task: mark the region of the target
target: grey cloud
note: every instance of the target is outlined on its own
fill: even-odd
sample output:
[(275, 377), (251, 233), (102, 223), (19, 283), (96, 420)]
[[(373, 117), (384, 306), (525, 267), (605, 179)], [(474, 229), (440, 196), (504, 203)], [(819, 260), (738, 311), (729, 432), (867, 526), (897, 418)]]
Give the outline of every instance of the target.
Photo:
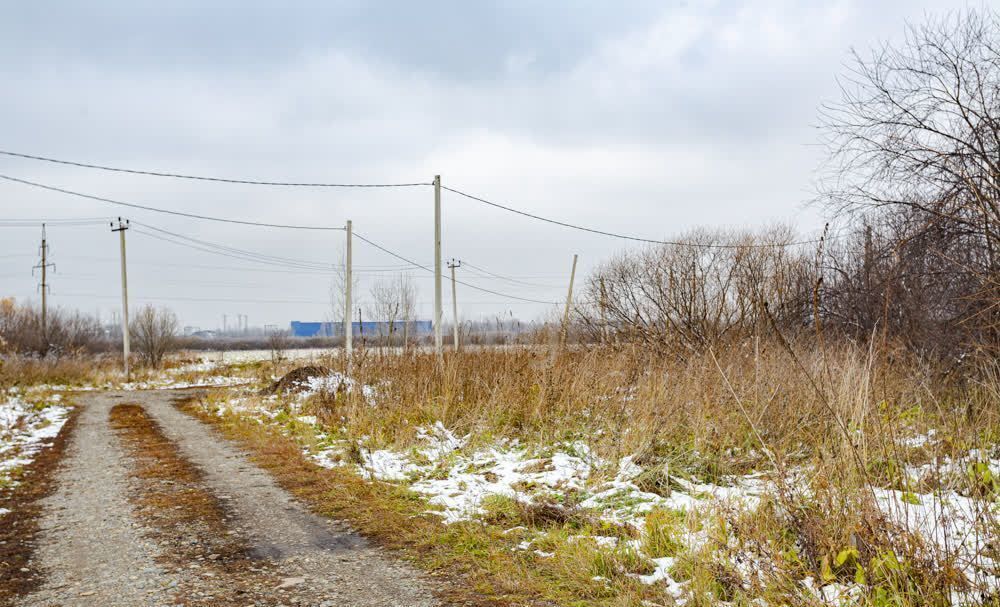
[[(440, 172), (448, 183), (549, 216), (654, 237), (674, 235), (694, 225), (756, 225), (787, 219), (806, 232), (822, 224), (815, 211), (802, 209), (819, 156), (812, 127), (817, 104), (836, 93), (834, 80), (851, 45), (868, 46), (902, 31), (903, 19), (921, 19), (925, 9), (943, 10), (940, 2), (780, 1), (688, 3), (538, 2), (196, 2), (17, 2), (0, 19), (0, 68), (6, 91), (0, 98), (0, 148), (134, 167), (253, 177), (357, 181), (424, 180)], [(254, 189), (119, 176), (0, 158), (0, 171), (113, 198), (221, 215), (335, 224), (351, 217), (360, 231), (425, 264), (430, 258), (430, 196), (427, 190), (363, 192)], [(563, 282), (572, 252), (580, 252), (583, 272), (624, 244), (534, 222), (446, 195), (445, 255), (468, 258), (500, 274), (544, 274), (547, 281)], [(311, 276), (208, 271), (140, 265), (145, 262), (234, 265), (134, 234), (136, 295), (185, 297), (325, 300), (328, 283)], [(116, 296), (115, 244), (106, 230), (89, 231), (54, 229), (53, 248), (62, 263), (54, 291), (66, 305), (111, 310)], [(343, 242), (338, 235), (296, 234), (211, 225), (137, 213), (132, 217), (195, 236), (276, 255), (336, 261)], [(120, 209), (0, 183), (0, 217), (119, 215)], [(323, 304), (296, 305), (175, 302), (174, 307), (191, 323), (214, 327), (222, 313), (248, 313), (259, 323), (323, 317), (329, 312)], [(0, 233), (10, 252), (34, 252), (36, 233)], [(35, 285), (28, 273), (2, 281), (3, 291), (31, 297)], [(397, 261), (359, 245), (357, 263), (385, 264)], [(561, 288), (530, 292), (501, 284), (492, 286), (523, 295), (561, 298)], [(493, 301), (462, 308), (470, 317), (506, 309)], [(545, 312), (545, 306), (511, 305), (524, 318)], [(0, 259), (0, 275), (21, 270), (20, 260)], [(465, 302), (497, 299), (460, 290)], [(431, 300), (430, 282), (421, 277), (421, 301)]]

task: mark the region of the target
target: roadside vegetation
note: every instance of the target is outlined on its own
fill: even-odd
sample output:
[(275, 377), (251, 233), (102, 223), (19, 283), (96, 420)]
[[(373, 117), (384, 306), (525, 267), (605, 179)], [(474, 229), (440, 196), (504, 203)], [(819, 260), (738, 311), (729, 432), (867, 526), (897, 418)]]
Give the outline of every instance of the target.
[[(348, 376), (336, 374), (307, 381), (302, 392), (279, 395), (211, 393), (197, 407), (249, 442), (275, 467), (327, 469), (336, 487), (313, 497), (319, 510), (331, 509), (388, 543), (408, 543), (432, 568), (459, 561), (488, 578), (499, 596), (515, 591), (503, 581), (530, 579), (535, 598), (594, 600), (596, 604), (689, 600), (809, 604), (837, 597), (873, 604), (923, 604), (930, 598), (989, 602), (996, 595), (997, 494), (1000, 371), (993, 362), (973, 371), (983, 380), (966, 384), (943, 383), (944, 370), (868, 344), (844, 345), (822, 351), (806, 338), (789, 349), (775, 340), (751, 341), (679, 360), (621, 347), (570, 350), (554, 358), (538, 350), (482, 351), (447, 356), (442, 367), (433, 355), (359, 357)], [(377, 522), (402, 507), (404, 515), (421, 519), (400, 527)], [(357, 489), (365, 480), (375, 488)]]

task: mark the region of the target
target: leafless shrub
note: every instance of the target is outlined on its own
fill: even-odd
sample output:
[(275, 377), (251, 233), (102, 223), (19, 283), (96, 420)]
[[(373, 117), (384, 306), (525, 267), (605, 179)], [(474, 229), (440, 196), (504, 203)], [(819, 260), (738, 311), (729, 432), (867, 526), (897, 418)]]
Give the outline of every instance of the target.
[(148, 305), (140, 309), (131, 322), (129, 328), (131, 344), (144, 364), (154, 368), (159, 368), (165, 355), (174, 348), (175, 344), (178, 323), (176, 315), (168, 309), (158, 309)]
[[(330, 309), (329, 318), (330, 322), (341, 322), (342, 331), (345, 331), (352, 321), (353, 310), (345, 316), (345, 292), (347, 284), (345, 259), (342, 253), (339, 260), (333, 267), (333, 275), (330, 286)], [(358, 274), (354, 273), (352, 277), (351, 284), (355, 306), (360, 295)], [(343, 332), (339, 337), (344, 337)]]
[(19, 304), (12, 298), (0, 299), (0, 348), (16, 353), (58, 356), (69, 355), (87, 351), (96, 351), (102, 349), (102, 330), (99, 323), (95, 318), (75, 312), (69, 312), (59, 309), (48, 310), (46, 327), (43, 332), (40, 309), (29, 305)]
[(377, 323), (377, 336), (384, 347), (397, 343), (406, 345), (409, 341), (416, 310), (417, 289), (411, 277), (407, 275), (401, 275), (395, 278), (379, 280), (373, 283), (369, 291), (370, 302), (368, 306), (368, 316)]
[(783, 322), (799, 327), (808, 322), (808, 305), (812, 273), (809, 257), (801, 247), (789, 247), (794, 235), (787, 229), (775, 228), (759, 234), (695, 231), (677, 243), (622, 254), (600, 266), (587, 282), (583, 299), (586, 303), (578, 309), (580, 318), (598, 340), (612, 335), (618, 340), (637, 340), (660, 349), (699, 351), (730, 337), (758, 334), (768, 326), (767, 314), (775, 315)]
[(416, 308), (417, 288), (411, 276), (407, 274), (401, 274), (398, 278), (398, 297), (400, 305), (400, 313), (403, 321), (402, 328), (402, 341), (404, 348), (409, 346), (411, 335), (411, 331), (416, 314)]
[(974, 321), (982, 310), (982, 284), (976, 275), (965, 270), (975, 265), (976, 250), (940, 224), (928, 227), (915, 223), (914, 213), (906, 212), (898, 215), (881, 217), (875, 225), (863, 225), (832, 244), (823, 253), (823, 283), (817, 304), (827, 327), (862, 340), (875, 333), (903, 343), (911, 350), (938, 355), (957, 354), (972, 344), (984, 342), (983, 327)]
[[(995, 12), (987, 10), (957, 13), (908, 28), (904, 39), (896, 46), (885, 45), (864, 56), (856, 52), (848, 77), (841, 81), (841, 101), (823, 108), (822, 117), (830, 148), (828, 175), (821, 188), (822, 200), (834, 213), (865, 218), (875, 229), (863, 258), (858, 259), (859, 246), (837, 271), (840, 276), (835, 291), (855, 293), (834, 312), (848, 323), (870, 328), (880, 316), (886, 328), (906, 335), (916, 329), (922, 347), (941, 347), (930, 336), (961, 333), (965, 340), (996, 347), (1000, 328), (998, 247), (1000, 243), (1000, 20)], [(841, 273), (854, 269), (862, 273), (846, 277)], [(883, 303), (882, 314), (875, 313), (878, 299)]]
[(272, 367), (278, 373), (281, 367), (287, 359), (287, 351), (289, 344), (288, 331), (281, 329), (273, 329), (268, 334), (268, 345), (270, 352)]

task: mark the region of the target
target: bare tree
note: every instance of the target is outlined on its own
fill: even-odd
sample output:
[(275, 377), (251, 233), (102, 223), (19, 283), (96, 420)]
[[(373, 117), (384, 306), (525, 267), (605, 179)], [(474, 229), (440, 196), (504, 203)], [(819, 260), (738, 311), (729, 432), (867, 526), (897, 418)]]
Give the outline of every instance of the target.
[(400, 285), (395, 280), (387, 279), (379, 279), (372, 284), (369, 291), (371, 301), (368, 307), (368, 314), (377, 324), (379, 336), (383, 338), (383, 345), (390, 345), (394, 334), (397, 328), (396, 323), (401, 314), (400, 293)]
[(773, 319), (794, 327), (808, 323), (808, 306), (811, 278), (809, 258), (801, 247), (790, 247), (794, 235), (789, 229), (775, 228), (757, 235), (699, 231), (690, 234), (677, 243), (621, 254), (600, 266), (588, 280), (578, 315), (595, 340), (612, 334), (619, 338), (644, 342), (656, 348), (699, 351), (731, 335), (742, 336), (758, 333)]
[(367, 314), (377, 323), (379, 336), (385, 345), (399, 341), (406, 346), (410, 338), (410, 332), (416, 313), (417, 289), (411, 276), (403, 273), (394, 278), (376, 280), (369, 289), (370, 302), (367, 307)]
[[(961, 306), (964, 317), (953, 321), (977, 327), (980, 338), (987, 333), (995, 344), (1000, 327), (1000, 310), (995, 304), (1000, 293), (998, 250), (1000, 243), (1000, 21), (996, 12), (987, 10), (956, 13), (907, 29), (905, 38), (897, 45), (884, 45), (865, 56), (855, 52), (849, 76), (841, 81), (841, 100), (822, 109), (822, 119), (831, 149), (827, 175), (821, 187), (822, 200), (835, 212), (864, 217), (872, 224), (883, 225), (897, 239), (886, 247), (888, 256), (906, 261), (893, 271), (909, 275), (906, 284), (893, 279), (894, 297), (925, 289), (929, 278), (938, 286), (949, 283), (956, 287), (950, 302), (938, 301), (934, 315), (940, 318), (952, 313), (959, 298), (969, 303), (969, 290), (977, 294), (976, 305)], [(923, 240), (918, 247), (906, 246), (916, 240)], [(912, 255), (924, 255), (923, 259), (905, 260)]]
[[(338, 262), (334, 267), (334, 274), (330, 286), (330, 307), (329, 319), (331, 323), (336, 322), (342, 322), (342, 332), (347, 330), (352, 320), (349, 318), (345, 318), (345, 306), (346, 272), (344, 254), (341, 252)], [(357, 297), (360, 295), (358, 273), (352, 273), (352, 290), (355, 300), (353, 303), (358, 304)]]
[(175, 347), (178, 322), (176, 315), (168, 309), (157, 309), (150, 305), (146, 305), (138, 311), (131, 323), (129, 329), (131, 342), (133, 346), (143, 363), (151, 367), (158, 368), (162, 363), (164, 356)]
[(75, 312), (70, 312), (60, 309), (48, 310), (47, 331), (45, 336), (41, 334), (41, 309), (29, 304), (19, 304), (12, 298), (0, 299), (0, 343), (4, 343), (6, 349), (16, 352), (52, 356), (72, 355), (81, 351), (99, 349), (102, 333), (99, 321), (95, 317)]
[(280, 369), (287, 358), (286, 353), (289, 344), (288, 331), (276, 328), (269, 331), (267, 336), (272, 365), (275, 373), (280, 373)]
[(398, 296), (400, 307), (400, 313), (402, 320), (402, 342), (404, 348), (408, 347), (411, 335), (411, 329), (415, 320), (416, 314), (416, 304), (418, 291), (411, 275), (407, 274), (400, 274), (398, 281)]

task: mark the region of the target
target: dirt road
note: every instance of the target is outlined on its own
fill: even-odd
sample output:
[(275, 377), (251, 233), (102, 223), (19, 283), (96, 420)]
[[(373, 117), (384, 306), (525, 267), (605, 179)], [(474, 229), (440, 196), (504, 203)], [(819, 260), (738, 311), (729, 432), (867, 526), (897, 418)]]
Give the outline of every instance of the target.
[(137, 606), (183, 604), (189, 605), (420, 606), (437, 605), (427, 579), (338, 524), (310, 513), (237, 449), (200, 422), (175, 409), (172, 400), (184, 394), (164, 392), (96, 393), (78, 398), (82, 409), (60, 470), (56, 474), (57, 491), (45, 499), (40, 532), (31, 565), (44, 575), (40, 589), (15, 601), (19, 606)]

